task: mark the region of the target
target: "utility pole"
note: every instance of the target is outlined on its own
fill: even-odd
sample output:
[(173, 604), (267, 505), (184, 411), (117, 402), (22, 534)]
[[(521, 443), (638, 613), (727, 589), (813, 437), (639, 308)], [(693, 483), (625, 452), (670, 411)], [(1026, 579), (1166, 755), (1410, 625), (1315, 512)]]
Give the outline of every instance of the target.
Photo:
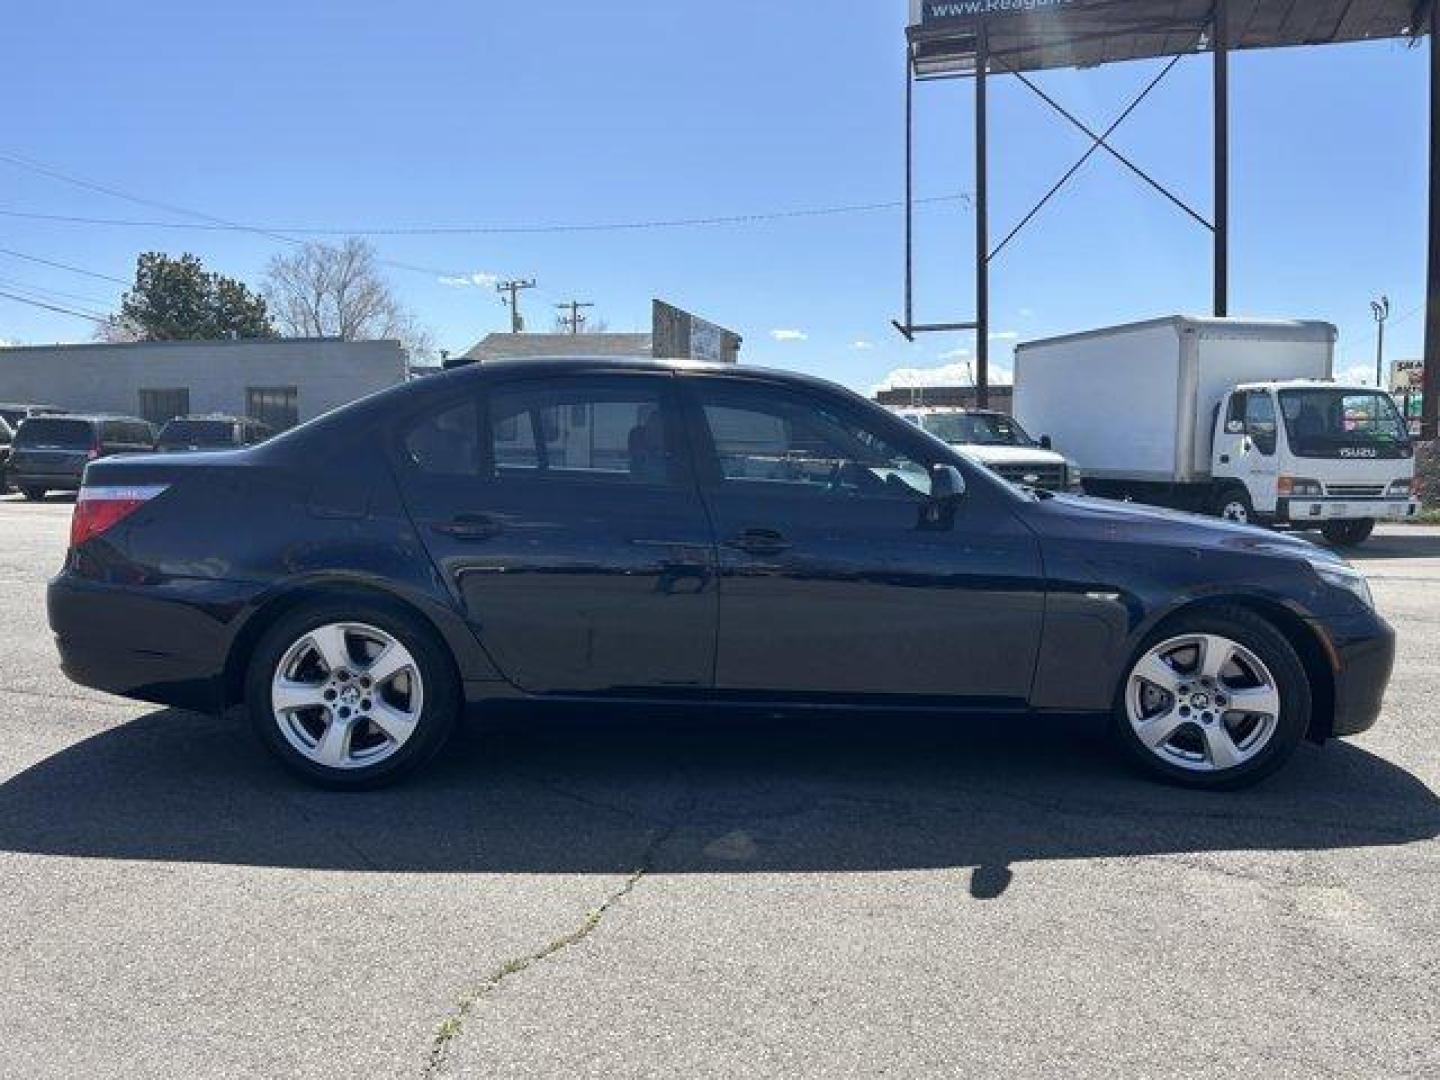
[(1378, 333), (1376, 379), (1376, 389), (1384, 390), (1384, 381), (1383, 377), (1384, 359), (1385, 327), (1391, 312), (1391, 303), (1388, 296), (1383, 296), (1371, 302), (1372, 312), (1378, 327)]
[(521, 333), (524, 329), (524, 320), (520, 310), (519, 295), (521, 291), (536, 288), (536, 282), (533, 278), (526, 280), (514, 280), (501, 282), (496, 285), (497, 292), (509, 294), (508, 301), (502, 297), (502, 303), (507, 303), (511, 310), (511, 317), (512, 333)]
[(571, 335), (578, 335), (586, 320), (583, 309), (593, 308), (595, 303), (587, 302), (581, 302), (573, 299), (568, 302), (554, 305), (562, 312), (569, 312), (568, 316), (562, 314), (560, 320)]

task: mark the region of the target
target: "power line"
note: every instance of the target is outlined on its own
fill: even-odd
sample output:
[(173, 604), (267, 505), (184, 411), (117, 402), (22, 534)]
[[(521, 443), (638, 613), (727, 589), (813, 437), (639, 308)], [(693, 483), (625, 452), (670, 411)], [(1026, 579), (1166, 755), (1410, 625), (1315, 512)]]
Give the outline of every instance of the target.
[(0, 253), (11, 257), (54, 268), (66, 270), (81, 275), (122, 285), (127, 287), (132, 283), (124, 279), (47, 259), (0, 247)]
[[(10, 153), (0, 152), (0, 161), (70, 185), (141, 205), (196, 219), (210, 228), (244, 232), (265, 237), (281, 243), (303, 247), (305, 241), (268, 228), (249, 225), (195, 210), (143, 197), (81, 177), (72, 175), (39, 162)], [(448, 271), (378, 258), (377, 262), (397, 268), (432, 276), (445, 276)], [(178, 223), (158, 223), (151, 223), (150, 227), (176, 227)]]
[(110, 304), (111, 300), (33, 285), (26, 282), (0, 277), (0, 286), (5, 286), (44, 299), (58, 299), (76, 301), (89, 305), (93, 305), (103, 308)]
[(0, 289), (0, 296), (17, 302), (101, 324), (106, 323), (107, 319), (98, 315), (88, 314), (73, 309), (30, 299)]
[[(0, 216), (68, 224), (206, 231), (243, 231), (283, 237), (287, 242), (298, 243), (297, 236), (400, 236), (529, 235), (637, 231), (754, 224), (785, 220), (861, 214), (903, 209), (904, 202), (898, 200), (710, 216), (583, 223), (558, 222), (517, 225), (362, 226), (358, 227), (254, 226), (216, 222), (173, 222), (45, 213), (0, 207)], [(971, 203), (969, 194), (959, 193), (918, 198), (915, 205)]]

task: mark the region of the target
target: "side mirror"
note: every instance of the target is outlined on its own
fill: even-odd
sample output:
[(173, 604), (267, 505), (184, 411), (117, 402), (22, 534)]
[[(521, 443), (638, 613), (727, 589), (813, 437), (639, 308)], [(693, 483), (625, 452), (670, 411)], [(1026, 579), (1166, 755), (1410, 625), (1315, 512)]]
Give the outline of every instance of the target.
[(1053, 449), (1053, 442), (1051, 436), (1047, 435), (1040, 436), (1039, 443), (1040, 448), (1048, 451)]
[(963, 497), (966, 491), (966, 483), (962, 474), (954, 465), (941, 465), (933, 466), (931, 473), (931, 500), (938, 505), (951, 505)]
[(1245, 433), (1245, 425), (1243, 421), (1238, 419), (1233, 419), (1226, 422), (1225, 430), (1227, 434), (1236, 435), (1241, 435)]

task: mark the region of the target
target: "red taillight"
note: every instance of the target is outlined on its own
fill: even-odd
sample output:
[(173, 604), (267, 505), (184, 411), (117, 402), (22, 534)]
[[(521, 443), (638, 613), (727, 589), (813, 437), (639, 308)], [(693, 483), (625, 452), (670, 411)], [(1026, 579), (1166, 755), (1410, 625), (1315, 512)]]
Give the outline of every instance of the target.
[(142, 486), (110, 486), (82, 487), (77, 498), (71, 526), (70, 545), (75, 547), (105, 532), (166, 489), (166, 485), (146, 485)]

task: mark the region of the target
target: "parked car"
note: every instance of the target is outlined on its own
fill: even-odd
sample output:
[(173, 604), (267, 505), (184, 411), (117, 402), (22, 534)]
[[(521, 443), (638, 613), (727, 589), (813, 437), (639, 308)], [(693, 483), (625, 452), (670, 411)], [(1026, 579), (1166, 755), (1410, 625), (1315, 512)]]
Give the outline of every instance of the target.
[(141, 699), (207, 710), (243, 703), (259, 739), (292, 770), (324, 786), (374, 786), (414, 770), (442, 748), (463, 707), (506, 699), (731, 706), (877, 706), (991, 714), (1109, 714), (1120, 748), (1156, 775), (1196, 787), (1239, 787), (1275, 771), (1303, 740), (1356, 734), (1375, 723), (1393, 660), (1394, 633), (1375, 612), (1364, 577), (1335, 554), (1300, 539), (1162, 510), (1017, 488), (871, 402), (816, 379), (749, 368), (609, 360), (479, 364), (396, 387), (241, 451), (95, 460), (77, 502), (65, 568), (49, 585), (49, 614), (66, 674), (78, 683)]
[(13, 429), (9, 423), (4, 417), (0, 415), (0, 496), (10, 491), (8, 480), (8, 465), (14, 433)]
[(11, 483), (31, 501), (39, 501), (50, 490), (78, 490), (85, 470), (89, 464), (101, 458), (118, 454), (151, 453), (154, 448), (154, 430), (146, 421), (130, 417), (64, 415), (31, 417), (21, 423), (13, 441), (10, 468)]
[(16, 403), (0, 403), (0, 419), (4, 419), (12, 429), (17, 429), (22, 421), (32, 416), (63, 415), (64, 410), (52, 406)]
[(269, 426), (252, 419), (221, 415), (178, 417), (170, 420), (162, 427), (156, 440), (156, 450), (163, 453), (226, 449), (255, 445), (274, 435)]
[(1053, 449), (1048, 438), (1036, 441), (1008, 414), (992, 410), (938, 409), (901, 409), (902, 417), (933, 436), (978, 460), (1012, 483), (1053, 491), (1080, 492), (1083, 476), (1078, 466)]

